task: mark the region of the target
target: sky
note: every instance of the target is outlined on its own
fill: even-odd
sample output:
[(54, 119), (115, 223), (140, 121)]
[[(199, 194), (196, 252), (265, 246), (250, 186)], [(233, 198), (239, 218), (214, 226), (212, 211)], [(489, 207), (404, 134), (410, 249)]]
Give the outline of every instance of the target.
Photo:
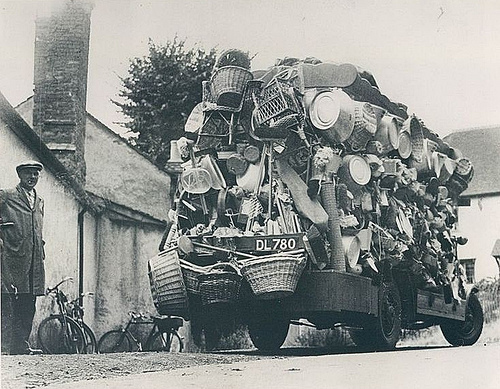
[[(459, 129), (500, 124), (499, 94), (500, 86), (500, 22), (500, 2), (492, 0), (271, 0), (96, 0), (92, 14), (87, 108), (90, 113), (119, 133), (124, 118), (110, 99), (116, 99), (121, 86), (120, 77), (126, 76), (131, 58), (147, 55), (148, 39), (160, 45), (177, 36), (187, 39), (188, 45), (197, 45), (207, 50), (215, 46), (220, 51), (229, 48), (239, 48), (254, 54), (252, 69), (262, 69), (273, 65), (276, 59), (288, 56), (302, 58), (313, 56), (325, 61), (354, 64), (372, 72), (382, 92), (393, 101), (402, 102), (430, 128), (442, 136)], [(0, 90), (14, 106), (33, 94), (34, 21), (37, 13), (45, 13), (52, 0), (0, 0)]]

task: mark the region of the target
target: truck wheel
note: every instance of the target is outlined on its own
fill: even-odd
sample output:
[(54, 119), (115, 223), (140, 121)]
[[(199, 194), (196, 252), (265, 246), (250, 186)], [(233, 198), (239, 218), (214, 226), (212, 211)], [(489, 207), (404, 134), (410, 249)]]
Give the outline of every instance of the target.
[(248, 328), (250, 337), (255, 347), (262, 351), (270, 352), (271, 351), (275, 351), (279, 349), (285, 340), (289, 329), (289, 320), (281, 317), (269, 317), (265, 318), (260, 318), (252, 320), (248, 323)]
[(448, 321), (441, 324), (441, 330), (446, 340), (453, 346), (466, 346), (473, 345), (479, 338), (482, 332), (484, 319), (482, 307), (476, 294), (471, 294), (468, 300), (466, 310), (464, 322), (458, 321)]
[(393, 283), (384, 283), (380, 286), (378, 302), (379, 303), (378, 312), (378, 317), (373, 320), (364, 328), (360, 330), (350, 330), (350, 335), (353, 342), (360, 347), (376, 350), (385, 350), (394, 349), (400, 337), (401, 323), (401, 304), (399, 292), (397, 286)]

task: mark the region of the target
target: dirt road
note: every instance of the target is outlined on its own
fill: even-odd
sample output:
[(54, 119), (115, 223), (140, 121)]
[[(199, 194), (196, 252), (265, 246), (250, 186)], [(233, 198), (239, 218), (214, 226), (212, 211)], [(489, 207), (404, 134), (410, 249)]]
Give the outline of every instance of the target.
[[(470, 347), (455, 348), (449, 347), (401, 348), (396, 351), (379, 353), (357, 353), (352, 351), (333, 355), (321, 355), (317, 350), (285, 349), (276, 357), (259, 356), (252, 352), (204, 355), (206, 365), (179, 368), (179, 364), (166, 371), (146, 372), (119, 377), (49, 385), (44, 387), (56, 389), (89, 389), (100, 388), (113, 389), (144, 388), (153, 389), (174, 388), (178, 389), (187, 388), (219, 389), (272, 388), (303, 389), (314, 388), (357, 389), (366, 388), (373, 389), (402, 388), (407, 389), (440, 388), (466, 389), (479, 388), (484, 389), (497, 388), (500, 380), (500, 344), (480, 345)], [(1, 383), (4, 389), (17, 388), (25, 388), (30, 386), (17, 386), (15, 381), (5, 382)], [(195, 358), (196, 354), (184, 354), (182, 358)]]

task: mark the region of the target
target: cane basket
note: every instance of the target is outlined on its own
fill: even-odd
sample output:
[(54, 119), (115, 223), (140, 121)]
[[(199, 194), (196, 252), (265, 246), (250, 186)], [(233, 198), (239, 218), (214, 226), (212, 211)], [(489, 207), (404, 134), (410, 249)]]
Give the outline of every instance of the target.
[(212, 90), (215, 99), (218, 105), (233, 107), (237, 107), (240, 105), (245, 87), (247, 82), (253, 79), (252, 73), (248, 70), (244, 68), (236, 66), (225, 66), (215, 70), (215, 71), (211, 78)]
[(188, 294), (200, 295), (199, 282), (198, 277), (203, 274), (207, 271), (207, 267), (202, 266), (198, 266), (182, 259), (181, 258), (180, 263), (183, 276), (184, 277), (184, 281)]
[(154, 304), (161, 315), (174, 315), (186, 317), (188, 310), (188, 301), (186, 288), (184, 282), (176, 246), (161, 252), (157, 255), (148, 261), (148, 271), (152, 296)]
[(207, 305), (219, 303), (234, 303), (238, 300), (241, 281), (241, 275), (238, 269), (228, 263), (221, 263), (213, 266), (205, 273), (198, 276), (199, 285), (198, 285), (202, 303), (203, 305)]
[(287, 83), (275, 78), (265, 87), (257, 100), (255, 115), (255, 118), (258, 125), (266, 125), (270, 127), (285, 127), (290, 124), (289, 121), (294, 119), (300, 111), (297, 101), (294, 95), (293, 88)]
[(245, 260), (241, 262), (241, 274), (250, 286), (252, 291), (256, 297), (263, 300), (280, 299), (291, 295), (294, 293), (300, 277), (306, 265), (307, 260), (305, 254), (293, 255), (284, 253), (260, 257), (256, 259)]

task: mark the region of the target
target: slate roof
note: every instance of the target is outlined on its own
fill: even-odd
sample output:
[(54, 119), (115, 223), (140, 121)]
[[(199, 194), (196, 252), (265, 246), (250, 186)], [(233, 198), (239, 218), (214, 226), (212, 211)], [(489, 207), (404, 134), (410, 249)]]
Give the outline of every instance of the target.
[(484, 127), (458, 131), (444, 137), (445, 141), (462, 152), (463, 156), (470, 159), (474, 167), (474, 176), (467, 190), (462, 193), (462, 197), (471, 197), (476, 196), (500, 194), (500, 125), (498, 126)]

